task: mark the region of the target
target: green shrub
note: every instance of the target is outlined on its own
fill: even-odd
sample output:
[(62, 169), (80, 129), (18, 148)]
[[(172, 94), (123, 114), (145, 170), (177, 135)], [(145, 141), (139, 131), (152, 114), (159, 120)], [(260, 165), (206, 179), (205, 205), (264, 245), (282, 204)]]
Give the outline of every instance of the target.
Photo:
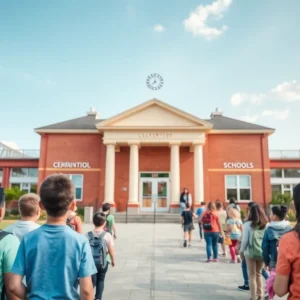
[(19, 216), (19, 210), (17, 209), (11, 209), (11, 210), (9, 214), (13, 216)]
[(245, 220), (246, 216), (246, 210), (245, 209), (241, 209), (241, 219), (244, 220)]
[(83, 217), (84, 217), (84, 208), (82, 207), (78, 207), (76, 212), (78, 216)]
[(23, 195), (27, 193), (26, 191), (21, 191), (19, 188), (15, 187), (14, 188), (8, 189), (7, 188), (4, 192), (5, 194), (5, 198), (6, 202), (10, 202), (14, 200), (19, 200), (19, 198)]
[(277, 192), (272, 195), (272, 201), (269, 203), (272, 205), (285, 205), (290, 206), (292, 202), (292, 198), (291, 196), (286, 194), (282, 194), (281, 192)]
[(296, 218), (296, 214), (293, 210), (289, 210), (288, 213), (288, 215), (287, 216), (289, 221), (291, 222), (295, 222), (297, 219)]

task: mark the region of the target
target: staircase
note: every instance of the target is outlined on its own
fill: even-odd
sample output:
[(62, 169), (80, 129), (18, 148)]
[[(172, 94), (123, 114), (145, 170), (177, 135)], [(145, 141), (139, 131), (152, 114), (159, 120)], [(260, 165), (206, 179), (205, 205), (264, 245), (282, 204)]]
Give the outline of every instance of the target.
[[(128, 214), (127, 221), (129, 223), (154, 223), (154, 213), (140, 213), (136, 214)], [(164, 213), (156, 213), (155, 222), (156, 223), (180, 223), (180, 215), (178, 214)], [(114, 213), (114, 215), (116, 223), (126, 223), (126, 213)]]

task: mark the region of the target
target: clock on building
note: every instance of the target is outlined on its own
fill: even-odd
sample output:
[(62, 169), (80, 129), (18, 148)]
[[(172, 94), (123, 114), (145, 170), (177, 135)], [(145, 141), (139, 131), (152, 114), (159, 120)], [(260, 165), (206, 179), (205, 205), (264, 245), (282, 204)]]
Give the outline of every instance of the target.
[(148, 88), (152, 90), (158, 90), (162, 88), (164, 81), (161, 75), (157, 74), (158, 73), (153, 73), (148, 76), (146, 82)]

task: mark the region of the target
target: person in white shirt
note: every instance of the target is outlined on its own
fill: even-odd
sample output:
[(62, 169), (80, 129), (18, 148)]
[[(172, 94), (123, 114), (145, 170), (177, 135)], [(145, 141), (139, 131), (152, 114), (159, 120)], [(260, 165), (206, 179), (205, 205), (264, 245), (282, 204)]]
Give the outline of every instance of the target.
[(11, 233), (17, 237), (21, 241), (23, 237), (26, 233), (30, 232), (40, 227), (36, 222), (40, 217), (40, 205), (39, 207), (40, 197), (36, 194), (30, 193), (24, 195), (20, 197), (18, 205), (19, 205), (19, 211), (21, 216), (21, 220), (14, 223), (14, 224), (10, 225), (3, 230), (10, 233)]

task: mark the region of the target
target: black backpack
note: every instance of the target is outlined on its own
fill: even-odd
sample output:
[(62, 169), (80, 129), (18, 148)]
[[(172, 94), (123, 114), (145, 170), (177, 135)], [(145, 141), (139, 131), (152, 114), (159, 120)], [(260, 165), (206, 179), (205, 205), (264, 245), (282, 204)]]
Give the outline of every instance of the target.
[(203, 227), (203, 229), (207, 231), (211, 231), (212, 229), (212, 213), (205, 213), (202, 219)]
[[(3, 281), (2, 292), (1, 296), (1, 300), (5, 300), (6, 298), (5, 288), (4, 283), (4, 279)], [(1, 230), (0, 231), (0, 241), (6, 236), (10, 234), (12, 234)]]

